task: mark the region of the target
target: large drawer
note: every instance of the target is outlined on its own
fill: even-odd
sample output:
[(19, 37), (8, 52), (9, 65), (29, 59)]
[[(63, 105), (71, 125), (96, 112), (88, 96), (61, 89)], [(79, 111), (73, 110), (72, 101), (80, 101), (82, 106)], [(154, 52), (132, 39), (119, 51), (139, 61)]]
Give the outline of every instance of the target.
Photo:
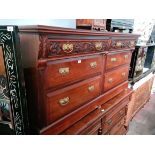
[(66, 85), (73, 82), (82, 80), (89, 77), (90, 76), (99, 73), (101, 73), (103, 69), (102, 68), (103, 64), (101, 55), (94, 55), (96, 56), (92, 56), (73, 58), (63, 60), (51, 61), (50, 60), (47, 64), (47, 67), (45, 71), (45, 78), (46, 88), (51, 88), (56, 87), (56, 86), (65, 84)]
[(106, 66), (106, 70), (108, 70), (121, 65), (125, 64), (129, 64), (130, 62), (131, 56), (131, 52), (124, 52), (120, 53), (111, 53), (107, 55)]
[(100, 95), (101, 91), (101, 76), (97, 76), (97, 77), (92, 78), (67, 87), (63, 89), (58, 90), (54, 92), (50, 93), (47, 94), (47, 103), (48, 117), (48, 122), (50, 123), (62, 117), (76, 109), (81, 106), (87, 102)]
[(125, 81), (128, 80), (128, 73), (129, 67), (127, 66), (123, 66), (125, 67), (122, 67), (118, 69), (105, 73), (104, 89), (104, 91), (106, 91), (112, 88)]

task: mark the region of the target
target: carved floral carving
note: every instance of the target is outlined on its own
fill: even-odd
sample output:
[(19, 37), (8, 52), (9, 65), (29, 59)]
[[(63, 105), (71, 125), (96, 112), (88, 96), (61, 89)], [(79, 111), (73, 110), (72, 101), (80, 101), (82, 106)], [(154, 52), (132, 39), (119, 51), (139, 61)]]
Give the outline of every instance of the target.
[(110, 49), (115, 49), (128, 48), (134, 47), (136, 44), (136, 42), (132, 40), (112, 40), (112, 41)]
[(99, 41), (93, 40), (95, 41), (89, 40), (85, 41), (81, 40), (79, 41), (50, 41), (48, 56), (58, 55), (70, 53), (75, 53), (73, 54), (79, 53), (96, 52), (102, 52), (106, 50), (108, 50), (109, 46), (109, 44), (108, 40), (103, 40)]

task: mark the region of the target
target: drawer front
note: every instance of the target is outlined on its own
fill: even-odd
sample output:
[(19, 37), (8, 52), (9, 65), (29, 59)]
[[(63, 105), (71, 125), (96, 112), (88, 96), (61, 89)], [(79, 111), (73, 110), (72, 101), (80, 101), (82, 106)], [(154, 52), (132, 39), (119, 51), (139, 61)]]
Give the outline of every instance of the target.
[(60, 90), (58, 90), (52, 93), (47, 94), (47, 102), (48, 106), (47, 107), (49, 119), (49, 123), (54, 121), (62, 117), (76, 109), (81, 106), (88, 101), (89, 101), (98, 96), (101, 92), (101, 78), (102, 77), (98, 76), (97, 77), (86, 80), (77, 84), (72, 85)]
[(114, 135), (123, 127), (125, 122), (125, 118), (124, 118), (119, 122), (111, 129), (109, 133), (110, 135)]
[(107, 55), (106, 66), (106, 70), (111, 69), (118, 66), (125, 64), (129, 64), (130, 62), (131, 57), (131, 53), (129, 52), (125, 52), (121, 53), (113, 54), (109, 54)]
[(122, 67), (113, 71), (109, 72), (105, 74), (104, 89), (104, 91), (106, 91), (112, 88), (125, 81), (128, 80), (128, 73), (129, 67), (127, 66), (123, 67)]
[(110, 119), (106, 119), (105, 117), (105, 119), (102, 126), (103, 129), (103, 133), (105, 133), (109, 130), (122, 118), (126, 115), (126, 107), (123, 107), (120, 111), (113, 115)]
[(46, 84), (46, 88), (51, 88), (60, 85), (67, 84), (71, 82), (79, 81), (83, 79), (89, 77), (87, 76), (93, 75), (97, 73), (101, 73), (102, 69), (102, 56), (98, 55), (96, 56), (85, 57), (81, 57), (70, 59), (61, 60), (50, 62), (47, 65), (47, 67), (45, 73)]

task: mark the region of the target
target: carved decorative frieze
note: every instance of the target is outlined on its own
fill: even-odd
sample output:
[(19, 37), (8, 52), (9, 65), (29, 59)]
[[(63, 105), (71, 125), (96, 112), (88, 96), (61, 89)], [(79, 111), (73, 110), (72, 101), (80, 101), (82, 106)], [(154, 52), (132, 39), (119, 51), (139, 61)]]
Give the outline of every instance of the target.
[(129, 48), (135, 47), (136, 43), (136, 41), (132, 40), (112, 40), (110, 49), (116, 49)]
[(70, 40), (68, 41), (50, 41), (50, 45), (48, 55), (49, 56), (57, 55), (72, 54), (70, 53), (74, 54), (81, 53), (98, 52), (102, 52), (108, 50), (109, 46), (109, 41), (107, 40), (91, 40), (83, 41), (85, 40), (79, 41), (74, 41)]

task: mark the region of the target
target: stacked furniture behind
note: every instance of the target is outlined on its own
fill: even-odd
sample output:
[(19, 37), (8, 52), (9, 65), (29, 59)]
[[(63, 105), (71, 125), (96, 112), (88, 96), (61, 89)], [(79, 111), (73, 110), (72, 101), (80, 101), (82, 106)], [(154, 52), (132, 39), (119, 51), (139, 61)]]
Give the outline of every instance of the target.
[(127, 106), (129, 102), (132, 91), (128, 87), (128, 78), (129, 66), (131, 58), (131, 54), (134, 49), (138, 35), (107, 32), (96, 32), (63, 28), (59, 28), (46, 26), (20, 26), (20, 38), (21, 48), (25, 71), (25, 78), (27, 93), (29, 112), (31, 130), (33, 134), (113, 134), (126, 134), (126, 129), (124, 126), (126, 114)]

